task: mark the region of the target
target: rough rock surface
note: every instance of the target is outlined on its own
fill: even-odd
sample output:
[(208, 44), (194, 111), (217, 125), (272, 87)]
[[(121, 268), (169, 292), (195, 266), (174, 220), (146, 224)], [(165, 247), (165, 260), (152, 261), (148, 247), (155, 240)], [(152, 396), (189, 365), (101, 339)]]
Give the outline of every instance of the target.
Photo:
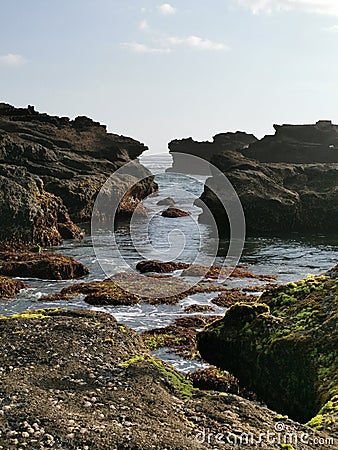
[[(326, 232), (336, 230), (338, 225), (338, 152), (336, 162), (331, 162), (334, 158), (327, 154), (334, 150), (327, 145), (327, 152), (322, 151), (320, 144), (316, 148), (319, 162), (314, 162), (314, 157), (310, 156), (305, 143), (292, 144), (295, 148), (294, 153), (297, 157), (297, 163), (287, 162), (281, 162), (289, 159), (288, 147), (280, 146), (278, 134), (269, 140), (269, 145), (263, 147), (263, 140), (250, 145), (248, 149), (237, 152), (226, 152), (215, 155), (212, 159), (212, 163), (222, 171), (232, 184), (236, 191), (242, 204), (246, 221), (246, 229), (249, 234), (283, 233), (292, 231), (311, 232)], [(215, 193), (222, 189), (223, 182), (221, 177), (215, 175), (207, 180), (204, 191), (196, 204), (203, 208), (203, 203), (210, 209), (215, 217), (220, 235), (228, 235), (229, 231), (228, 218)], [(245, 157), (242, 153), (265, 160), (269, 159), (276, 162), (263, 162)], [(202, 212), (200, 220), (205, 220)]]
[(247, 149), (243, 149), (242, 153), (249, 158), (257, 160), (261, 162), (293, 163), (297, 164), (314, 163), (338, 163), (338, 125), (334, 125), (329, 121), (319, 121), (313, 125), (274, 125), (275, 135), (267, 135), (262, 139), (251, 144)]
[[(107, 178), (117, 169), (134, 160), (127, 173), (112, 182), (112, 191), (117, 198), (123, 198), (125, 204), (139, 200), (156, 189), (152, 176), (136, 159), (147, 147), (135, 140), (107, 132), (106, 127), (86, 117), (78, 117), (72, 121), (66, 117), (56, 117), (36, 112), (33, 107), (18, 108), (0, 102), (0, 211), (3, 218), (0, 229), (0, 240), (31, 242), (47, 245), (57, 244), (62, 237), (80, 237), (80, 230), (75, 228), (71, 221), (80, 222), (90, 220), (96, 195)], [(135, 186), (136, 177), (144, 179)], [(61, 223), (66, 225), (57, 226)]]
[[(113, 316), (101, 312), (54, 310), (45, 310), (8, 317), (0, 317), (0, 332), (2, 347), (0, 358), (1, 385), (0, 406), (0, 445), (4, 448), (55, 449), (75, 449), (92, 450), (113, 449), (154, 450), (241, 449), (247, 438), (251, 448), (274, 450), (291, 447), (267, 440), (267, 432), (276, 433), (276, 424), (281, 422), (280, 417), (268, 409), (236, 395), (195, 390), (189, 380), (169, 366), (150, 355), (137, 333), (126, 327), (117, 323)], [(324, 443), (314, 447), (327, 450), (336, 448), (327, 441), (328, 437), (296, 423), (286, 418), (282, 418), (285, 429), (300, 439), (307, 435), (306, 442), (299, 442), (296, 450), (312, 450), (314, 438)]]
[(42, 252), (43, 253), (25, 252), (12, 252), (8, 251), (0, 253), (0, 275), (5, 276), (59, 280), (79, 278), (88, 274), (89, 270), (85, 265), (71, 257)]
[(202, 357), (209, 362), (229, 371), (237, 377), (241, 383), (258, 394), (270, 407), (297, 420), (304, 422), (311, 420), (310, 424), (318, 429), (324, 429), (338, 438), (337, 418), (338, 414), (338, 296), (337, 278), (330, 276), (330, 272), (324, 276), (309, 277), (296, 283), (291, 283), (263, 292), (257, 303), (238, 303), (230, 308), (222, 319), (213, 323), (197, 336), (198, 348)]
[[(212, 142), (208, 141), (201, 142), (195, 141), (191, 138), (173, 140), (168, 145), (170, 152), (173, 157), (173, 167), (167, 170), (168, 171), (183, 173), (195, 173), (199, 174), (201, 172), (201, 168), (199, 164), (190, 159), (186, 159), (183, 155), (178, 155), (177, 153), (196, 156), (210, 162), (213, 156), (213, 155), (224, 151), (233, 151), (241, 149), (258, 140), (254, 135), (238, 131), (233, 133), (232, 132), (222, 133), (215, 135)], [(205, 167), (202, 168), (202, 173), (204, 173)]]
[(26, 284), (19, 280), (14, 280), (8, 277), (4, 276), (0, 276), (0, 300), (9, 298), (13, 297), (22, 289), (26, 288), (27, 286)]

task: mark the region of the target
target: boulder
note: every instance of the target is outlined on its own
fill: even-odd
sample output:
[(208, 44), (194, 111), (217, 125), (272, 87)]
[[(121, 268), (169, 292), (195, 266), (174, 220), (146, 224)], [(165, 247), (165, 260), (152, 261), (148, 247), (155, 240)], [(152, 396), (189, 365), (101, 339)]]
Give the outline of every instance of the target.
[[(271, 408), (296, 420), (309, 423), (338, 437), (337, 420), (338, 368), (338, 300), (337, 279), (326, 274), (322, 276), (312, 276), (294, 283), (290, 283), (264, 292), (256, 303), (238, 303), (228, 309), (224, 317), (208, 326), (197, 336), (198, 349), (202, 357), (208, 362), (233, 373), (244, 386), (258, 394)], [(318, 420), (312, 419), (319, 413), (322, 417)]]
[(162, 216), (168, 218), (175, 218), (189, 216), (191, 212), (187, 212), (174, 207), (169, 207), (161, 213)]

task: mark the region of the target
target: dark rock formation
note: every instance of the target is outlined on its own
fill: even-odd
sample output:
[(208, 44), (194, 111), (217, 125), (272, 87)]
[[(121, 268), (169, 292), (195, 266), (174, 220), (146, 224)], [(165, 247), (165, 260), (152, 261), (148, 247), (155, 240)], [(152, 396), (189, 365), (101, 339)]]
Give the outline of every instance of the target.
[(258, 394), (272, 408), (279, 412), (302, 422), (307, 421), (314, 417), (322, 407), (324, 411), (320, 420), (312, 419), (311, 425), (321, 427), (338, 437), (337, 421), (338, 379), (338, 300), (337, 279), (325, 276), (309, 277), (296, 283), (290, 283), (263, 293), (256, 304), (238, 303), (230, 308), (222, 319), (213, 323), (197, 336), (198, 349), (202, 357), (209, 362), (233, 373), (241, 383)]
[(71, 257), (41, 252), (43, 253), (25, 252), (2, 252), (0, 255), (0, 275), (28, 278), (33, 278), (59, 280), (78, 278), (88, 274), (89, 270), (85, 265), (77, 261)]
[(2, 276), (0, 276), (0, 300), (2, 299), (6, 299), (14, 297), (20, 290), (26, 288), (27, 286), (26, 284), (19, 280), (14, 280), (8, 277)]
[(269, 162), (303, 164), (310, 163), (338, 163), (338, 125), (334, 125), (329, 121), (319, 121), (314, 125), (274, 125), (275, 135), (267, 135), (262, 139), (251, 144), (248, 149), (243, 149), (242, 153), (249, 158), (257, 160), (261, 162)]
[(212, 142), (206, 141), (202, 142), (194, 141), (191, 137), (184, 139), (171, 141), (168, 145), (170, 152), (173, 157), (173, 167), (167, 170), (180, 173), (205, 174), (206, 166), (201, 166), (198, 162), (177, 153), (196, 156), (206, 161), (210, 161), (215, 154), (225, 151), (233, 151), (241, 149), (258, 140), (254, 135), (238, 131), (233, 133), (231, 132), (223, 133), (215, 135)]
[[(154, 191), (156, 186), (151, 175), (136, 159), (147, 147), (133, 139), (106, 132), (106, 127), (86, 117), (78, 117), (73, 120), (63, 117), (56, 117), (36, 112), (33, 107), (17, 108), (0, 102), (0, 182), (1, 186), (0, 211), (3, 218), (0, 229), (0, 240), (5, 241), (17, 241), (38, 243), (44, 245), (57, 244), (62, 237), (66, 238), (81, 237), (81, 230), (75, 227), (72, 221), (79, 222), (90, 220), (94, 202), (98, 192), (105, 181), (115, 170), (134, 160), (126, 175), (119, 180), (114, 180), (112, 190), (117, 198), (122, 198), (124, 194), (136, 203), (146, 195)], [(146, 178), (135, 186), (136, 177)], [(125, 204), (131, 205), (124, 198)]]
[[(212, 163), (222, 171), (233, 185), (240, 199), (245, 213), (247, 232), (253, 234), (276, 233), (295, 231), (313, 232), (311, 231), (324, 232), (336, 230), (338, 225), (338, 127), (325, 122), (306, 126), (285, 126), (277, 128), (276, 136), (269, 136), (253, 144), (240, 152), (225, 152), (213, 156)], [(221, 188), (222, 179), (215, 175), (207, 180), (201, 199), (214, 215), (221, 235), (227, 235), (229, 231), (227, 215), (213, 191)], [(199, 220), (204, 221), (203, 213)], [(198, 204), (203, 208), (203, 202)], [(308, 142), (312, 138), (313, 144)]]
[(164, 217), (171, 218), (175, 218), (189, 216), (190, 214), (190, 213), (179, 209), (174, 207), (169, 207), (160, 214)]
[[(311, 430), (286, 418), (278, 419), (275, 412), (250, 401), (232, 394), (225, 395), (212, 391), (205, 393), (194, 388), (184, 375), (151, 355), (136, 332), (116, 322), (113, 316), (102, 312), (55, 310), (49, 309), (0, 318), (0, 330), (2, 351), (0, 355), (1, 388), (0, 409), (0, 444), (4, 449), (17, 448), (89, 449), (94, 450), (110, 449), (123, 450), (158, 450), (239, 449), (243, 447), (242, 442), (253, 442), (252, 449), (277, 450), (291, 446), (266, 439), (266, 433), (274, 433), (276, 421), (283, 421), (288, 433), (297, 436), (311, 435), (311, 439), (323, 439), (325, 450), (332, 450), (336, 447), (328, 442), (328, 436)], [(302, 441), (296, 449), (302, 450), (313, 450), (312, 440)], [(263, 432), (265, 437), (258, 441)]]
[(188, 268), (189, 264), (186, 263), (173, 261), (165, 262), (157, 260), (144, 260), (146, 261), (141, 261), (137, 263), (136, 268), (140, 273), (147, 273), (151, 272), (162, 273), (169, 273), (174, 271)]

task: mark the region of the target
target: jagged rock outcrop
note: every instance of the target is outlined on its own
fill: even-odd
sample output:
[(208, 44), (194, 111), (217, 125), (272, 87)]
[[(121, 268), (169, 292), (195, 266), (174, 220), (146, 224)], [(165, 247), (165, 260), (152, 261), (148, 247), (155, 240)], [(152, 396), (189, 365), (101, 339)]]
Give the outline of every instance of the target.
[[(257, 303), (238, 303), (228, 309), (223, 319), (213, 323), (197, 336), (198, 348), (202, 357), (209, 362), (233, 373), (243, 385), (257, 393), (273, 409), (294, 419), (304, 422), (311, 420), (310, 425), (318, 429), (324, 429), (337, 437), (338, 366), (337, 350), (338, 346), (338, 303), (337, 278), (332, 277), (333, 271), (321, 276), (315, 276), (291, 283), (263, 292)], [(320, 417), (316, 416), (319, 410)]]
[(263, 162), (292, 163), (298, 164), (315, 163), (338, 163), (338, 125), (334, 125), (329, 121), (322, 120), (313, 125), (274, 125), (275, 135), (268, 135), (256, 142), (252, 143), (247, 149), (243, 149), (242, 153), (248, 157)]
[[(225, 152), (213, 156), (211, 162), (224, 173), (234, 187), (242, 204), (245, 213), (247, 232), (253, 234), (277, 233), (294, 231), (313, 232), (311, 231), (324, 232), (336, 230), (338, 225), (338, 127), (326, 122), (320, 122), (315, 125), (276, 127), (277, 131), (274, 137), (269, 136), (252, 144), (246, 149), (235, 152)], [(215, 175), (207, 180), (201, 199), (214, 215), (221, 235), (227, 235), (229, 231), (227, 215), (211, 189), (220, 189), (221, 178)], [(202, 213), (200, 220), (205, 220)]]
[[(0, 102), (0, 182), (2, 186), (0, 200), (0, 213), (5, 219), (0, 226), (0, 239), (10, 241), (35, 242), (44, 245), (57, 244), (61, 238), (80, 237), (80, 229), (75, 229), (71, 221), (80, 222), (90, 220), (95, 199), (102, 185), (115, 170), (134, 160), (127, 173), (120, 182), (115, 182), (118, 198), (121, 194), (121, 187), (125, 186), (128, 191), (129, 200), (136, 203), (146, 195), (154, 191), (156, 186), (151, 175), (136, 159), (147, 147), (135, 140), (107, 132), (106, 127), (86, 117), (78, 117), (72, 121), (66, 117), (57, 117), (35, 112), (34, 107), (18, 108)], [(144, 179), (134, 187), (134, 181), (138, 178)]]
[(238, 131), (233, 133), (234, 132), (221, 133), (214, 136), (212, 142), (208, 141), (199, 142), (194, 140), (190, 137), (185, 139), (171, 141), (168, 145), (170, 152), (173, 157), (173, 166), (167, 170), (169, 172), (205, 174), (206, 168), (205, 166), (200, 166), (197, 161), (195, 162), (181, 154), (196, 156), (206, 161), (211, 161), (211, 158), (216, 154), (228, 150), (233, 151), (241, 149), (258, 140), (254, 135)]

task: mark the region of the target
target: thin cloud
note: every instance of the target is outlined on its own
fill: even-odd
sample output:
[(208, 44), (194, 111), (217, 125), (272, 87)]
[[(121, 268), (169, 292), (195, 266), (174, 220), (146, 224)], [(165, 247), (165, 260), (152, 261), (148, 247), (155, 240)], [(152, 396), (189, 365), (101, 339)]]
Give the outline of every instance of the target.
[(184, 38), (176, 37), (172, 37), (168, 38), (168, 43), (173, 46), (182, 46), (200, 50), (217, 51), (221, 51), (228, 50), (228, 48), (225, 44), (216, 42), (196, 36), (192, 36), (194, 35)]
[(337, 0), (236, 0), (238, 4), (248, 8), (255, 14), (263, 13), (267, 13), (269, 14), (275, 12), (298, 10), (309, 13), (338, 16), (338, 4)]
[(24, 58), (21, 55), (9, 53), (10, 54), (0, 56), (0, 66), (15, 67), (21, 66), (22, 65), (26, 62)]
[(171, 50), (169, 48), (159, 47), (161, 48), (150, 47), (144, 44), (135, 42), (124, 42), (126, 43), (122, 43), (122, 46), (135, 53), (142, 54), (146, 54), (153, 53), (151, 54), (160, 53), (169, 53)]
[(176, 13), (176, 8), (175, 8), (171, 5), (168, 3), (162, 3), (158, 8), (161, 14), (166, 16), (173, 15)]
[(149, 28), (149, 26), (147, 20), (143, 19), (145, 20), (142, 20), (139, 24), (139, 29), (141, 30), (145, 30)]
[(329, 27), (324, 28), (324, 31), (335, 33), (338, 32), (338, 25), (334, 25)]

